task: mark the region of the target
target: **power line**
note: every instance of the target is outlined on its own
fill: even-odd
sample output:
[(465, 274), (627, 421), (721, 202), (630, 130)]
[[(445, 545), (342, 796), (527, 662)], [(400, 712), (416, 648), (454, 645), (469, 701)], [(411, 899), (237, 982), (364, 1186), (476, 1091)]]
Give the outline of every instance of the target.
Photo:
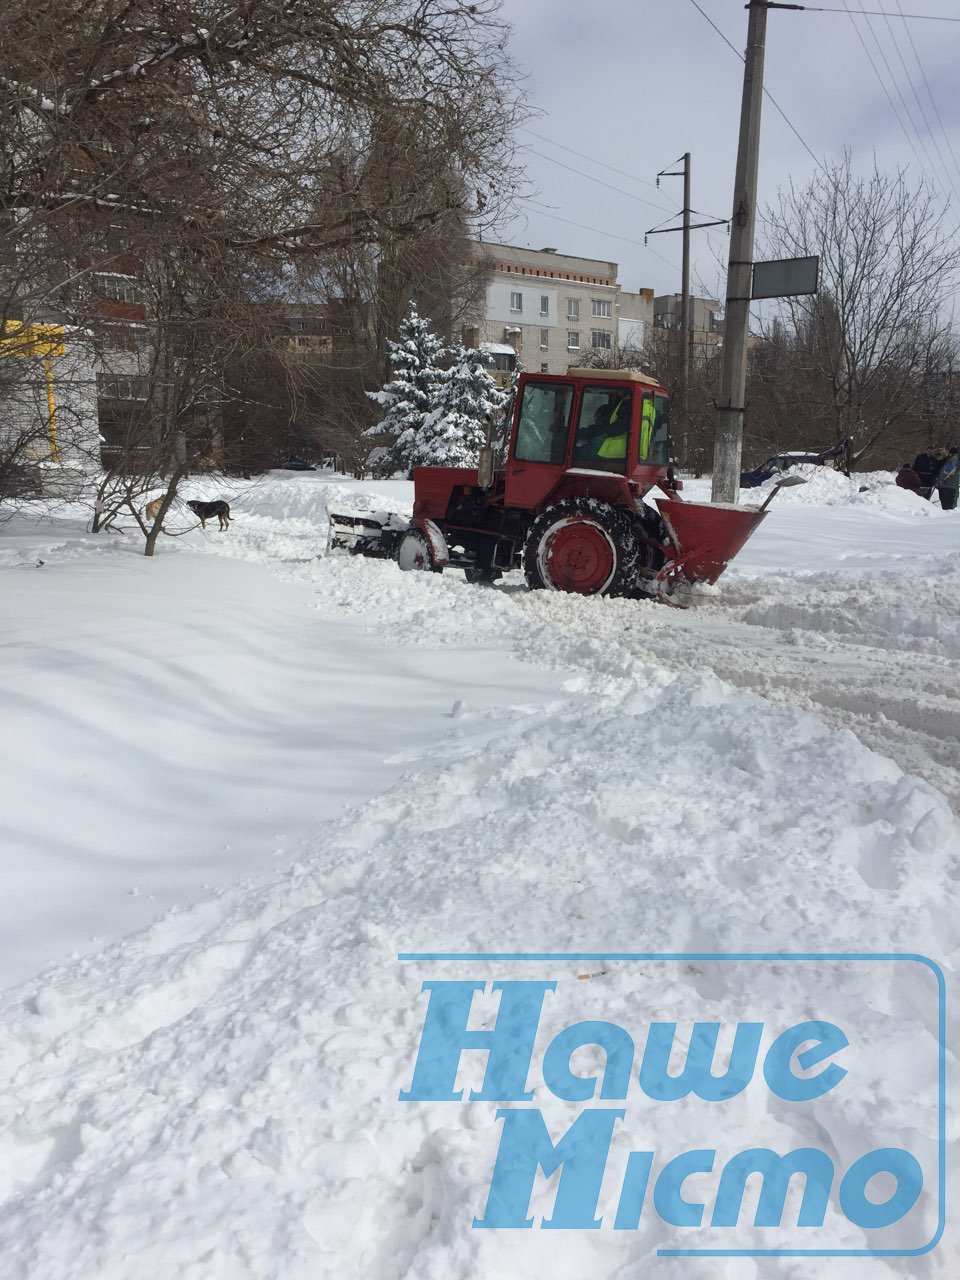
[(547, 161), (585, 178), (592, 183), (626, 196), (631, 199), (640, 203), (667, 213), (673, 213), (667, 206), (656, 204), (621, 188), (617, 187), (583, 171), (542, 153), (524, 144), (520, 144), (522, 149)]
[(524, 126), (520, 126), (522, 132), (528, 133), (529, 135), (596, 165), (607, 169), (621, 176), (656, 190), (660, 189), (654, 183), (636, 176), (576, 150), (538, 133)]
[[(934, 132), (925, 108), (922, 102), (912, 75), (906, 63), (900, 41), (896, 38), (889, 15), (885, 15), (885, 22), (892, 43), (896, 52), (924, 124), (930, 141), (936, 151), (941, 173), (946, 179), (954, 196), (958, 193)], [(914, 54), (922, 72), (922, 68), (914, 45)], [(924, 155), (928, 154), (924, 145)]]
[[(939, 15), (917, 14), (901, 14), (905, 21), (916, 20), (924, 20), (960, 23), (960, 17), (952, 17)], [(798, 6), (807, 12), (823, 12), (843, 14), (848, 10), (817, 6), (806, 6)], [(862, 10), (864, 16), (887, 16), (885, 11), (870, 11)]]
[[(855, 19), (857, 15), (847, 7), (847, 12), (857, 36), (893, 112), (898, 124), (908, 143), (927, 182), (933, 187), (938, 186), (931, 177), (917, 149), (892, 96)], [(868, 22), (867, 26), (877, 45), (888, 72), (888, 76), (893, 79), (892, 73), (884, 55), (872, 24)], [(897, 87), (898, 94), (903, 102), (902, 95)], [(847, 0), (843, 3), (847, 6)]]
[[(924, 160), (921, 159), (915, 148), (913, 149), (924, 175), (931, 184), (935, 185), (931, 172), (935, 167), (907, 104), (903, 92), (883, 49), (873, 23), (868, 20), (866, 24), (875, 44), (889, 79), (892, 83), (905, 115), (920, 147), (923, 152)], [(897, 117), (906, 136), (907, 131), (898, 112)], [(861, 12), (863, 12), (862, 0), (857, 0)], [(857, 15), (850, 10), (852, 17)], [(874, 67), (879, 77), (878, 68)], [(844, 0), (845, 5), (849, 2)]]
[(898, 8), (901, 18), (904, 18), (904, 27), (925, 86), (927, 93), (936, 115), (945, 144), (953, 161), (954, 167), (960, 176), (960, 165), (948, 134), (921, 61), (910, 29), (906, 22), (901, 6), (898, 0)]
[[(526, 144), (520, 143), (520, 148), (578, 174), (597, 184), (606, 186), (612, 190), (665, 212), (668, 207), (644, 200), (633, 193), (623, 191), (619, 188), (603, 182), (602, 180), (573, 167), (567, 165), (530, 147)], [(521, 126), (522, 131), (526, 132), (574, 155), (578, 156), (637, 182), (649, 186), (653, 189), (659, 190), (659, 186), (602, 162), (549, 139)], [(715, 215), (702, 213), (696, 210), (690, 210), (699, 216), (712, 217)], [(670, 217), (678, 217), (680, 213), (672, 213)], [(728, 219), (717, 219), (722, 222)]]
[[(764, 86), (763, 91), (764, 97), (768, 99), (817, 166), (822, 171), (826, 174), (826, 169), (769, 91)], [(713, 21), (696, 0), (691, 0), (692, 4), (721, 38), (743, 63), (744, 56)]]
[(649, 246), (635, 240), (601, 229), (585, 225), (565, 218), (541, 208), (534, 202), (528, 199), (526, 203), (533, 206), (533, 211), (539, 215), (603, 236), (617, 240), (644, 249), (658, 258), (675, 271), (679, 269), (678, 267)]

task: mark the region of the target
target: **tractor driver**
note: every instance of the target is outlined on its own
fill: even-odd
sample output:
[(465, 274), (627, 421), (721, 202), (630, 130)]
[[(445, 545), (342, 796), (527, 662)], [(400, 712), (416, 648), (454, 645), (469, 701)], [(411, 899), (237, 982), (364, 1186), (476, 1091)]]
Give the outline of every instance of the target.
[(609, 397), (597, 407), (591, 422), (578, 430), (575, 461), (590, 461), (602, 459), (606, 462), (617, 462), (626, 458), (629, 418), (630, 394), (622, 394), (616, 399)]

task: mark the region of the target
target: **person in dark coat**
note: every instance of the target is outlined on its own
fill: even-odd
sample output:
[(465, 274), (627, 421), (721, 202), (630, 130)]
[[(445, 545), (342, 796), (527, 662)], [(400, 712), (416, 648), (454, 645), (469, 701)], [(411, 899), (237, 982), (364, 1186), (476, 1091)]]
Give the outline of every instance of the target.
[(899, 486), (911, 491), (921, 494), (922, 490), (921, 480), (915, 469), (911, 467), (908, 462), (903, 462), (897, 475), (895, 483)]
[(940, 460), (937, 456), (937, 451), (933, 447), (929, 447), (918, 455), (913, 464), (913, 470), (919, 478), (920, 482), (919, 491), (923, 497), (929, 500), (932, 494), (937, 474), (940, 468)]

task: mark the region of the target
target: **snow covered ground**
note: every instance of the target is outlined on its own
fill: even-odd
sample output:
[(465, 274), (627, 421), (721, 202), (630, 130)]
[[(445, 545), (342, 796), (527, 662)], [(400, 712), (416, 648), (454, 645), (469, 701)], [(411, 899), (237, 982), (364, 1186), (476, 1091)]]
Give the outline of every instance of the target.
[[(936, 1251), (912, 1258), (654, 1258), (657, 1248), (684, 1247), (684, 1233), (646, 1212), (635, 1232), (472, 1231), (484, 1208), (500, 1132), (493, 1104), (405, 1103), (424, 1013), (424, 978), (558, 979), (543, 1034), (586, 1016), (635, 1028), (653, 1021), (760, 1020), (775, 1028), (813, 1016), (847, 1026), (850, 1085), (806, 1119), (750, 1087), (727, 1113), (716, 1147), (821, 1145), (841, 1169), (873, 1147), (909, 1147), (935, 1175), (937, 994), (920, 966), (875, 965), (865, 989), (842, 964), (785, 974), (783, 964), (587, 962), (398, 963), (409, 952), (924, 952), (946, 968), (950, 999), (960, 946), (960, 830), (949, 804), (960, 808), (960, 521), (874, 475), (851, 482), (823, 471), (780, 497), (732, 570), (690, 610), (527, 592), (519, 580), (470, 588), (458, 573), (401, 575), (393, 564), (324, 556), (326, 506), (409, 509), (410, 485), (280, 473), (231, 488), (232, 528), (163, 540), (153, 562), (138, 556), (135, 537), (86, 536), (80, 513), (0, 525), (4, 652), (0, 890), (0, 979), (15, 985), (0, 998), (0, 1249), (4, 1274), (40, 1280), (140, 1277), (240, 1280), (566, 1277), (695, 1277), (954, 1276), (960, 1252), (950, 1227)], [(618, 1147), (674, 1153), (707, 1145), (702, 1108), (633, 1105)], [(881, 1248), (921, 1247), (936, 1223), (936, 1176), (929, 1176), (918, 1206), (923, 1230), (889, 1227)], [(878, 1247), (859, 1227), (839, 1223), (834, 1247)], [(556, 1180), (536, 1184), (532, 1213), (548, 1213)], [(619, 1186), (603, 1184), (599, 1210), (612, 1219)], [(785, 1226), (776, 1244), (801, 1247)]]

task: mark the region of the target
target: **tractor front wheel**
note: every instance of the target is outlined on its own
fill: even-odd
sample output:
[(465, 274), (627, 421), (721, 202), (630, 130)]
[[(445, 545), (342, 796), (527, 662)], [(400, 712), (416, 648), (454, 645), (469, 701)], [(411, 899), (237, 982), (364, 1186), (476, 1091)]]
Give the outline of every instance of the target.
[(410, 528), (403, 536), (400, 542), (397, 554), (397, 561), (400, 569), (405, 571), (416, 570), (423, 570), (437, 571), (430, 543), (426, 535), (419, 528)]
[(617, 595), (628, 591), (634, 584), (639, 548), (629, 514), (592, 499), (570, 498), (557, 503), (540, 514), (531, 526), (524, 546), (523, 567), (528, 586), (587, 595)]

